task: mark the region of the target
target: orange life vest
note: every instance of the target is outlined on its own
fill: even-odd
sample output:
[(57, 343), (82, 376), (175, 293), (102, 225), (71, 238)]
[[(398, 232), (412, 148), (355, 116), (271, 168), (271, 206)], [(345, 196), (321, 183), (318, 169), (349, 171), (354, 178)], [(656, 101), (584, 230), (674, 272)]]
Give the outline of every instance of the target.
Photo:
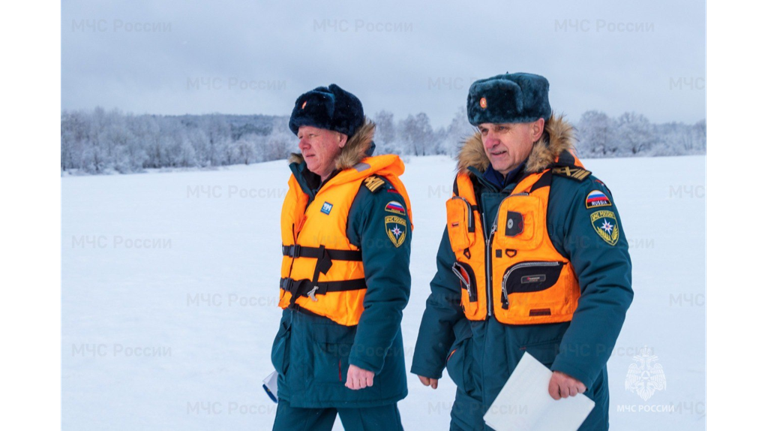
[(296, 178), (292, 175), (289, 181), (289, 189), (282, 208), (281, 225), (283, 256), (281, 271), (279, 306), (284, 309), (294, 305), (319, 315), (327, 317), (337, 323), (347, 326), (357, 325), (362, 313), (366, 287), (361, 250), (350, 242), (346, 235), (347, 221), (352, 203), (363, 182), (383, 182), (378, 176), (386, 178), (404, 198), (408, 212), (409, 224), (411, 219), (411, 206), (404, 186), (399, 177), (404, 171), (404, 165), (397, 155), (382, 155), (364, 159), (352, 168), (343, 170), (322, 186), (310, 204), (308, 196), (301, 188)]
[[(450, 242), (457, 261), (452, 268), (462, 284), (461, 303), (468, 320), (484, 320), (493, 314), (499, 322), (514, 325), (553, 323), (570, 321), (578, 304), (580, 289), (571, 262), (557, 251), (550, 240), (546, 219), (553, 171), (549, 168), (541, 172), (527, 175), (501, 203), (497, 215), (486, 214), (485, 219), (492, 227), (489, 239), (485, 237), (472, 180), (468, 173), (459, 173), (456, 178), (453, 197), (447, 201), (447, 225)], [(574, 156), (573, 166), (584, 167)]]

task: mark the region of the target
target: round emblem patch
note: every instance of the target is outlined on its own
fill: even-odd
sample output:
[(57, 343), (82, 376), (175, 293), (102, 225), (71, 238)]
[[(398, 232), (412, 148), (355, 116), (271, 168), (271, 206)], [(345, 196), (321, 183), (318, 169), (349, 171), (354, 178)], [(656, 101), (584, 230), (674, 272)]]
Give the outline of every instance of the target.
[(479, 105), (482, 109), (486, 109), (487, 107), (487, 101), (485, 97), (482, 97), (479, 101)]

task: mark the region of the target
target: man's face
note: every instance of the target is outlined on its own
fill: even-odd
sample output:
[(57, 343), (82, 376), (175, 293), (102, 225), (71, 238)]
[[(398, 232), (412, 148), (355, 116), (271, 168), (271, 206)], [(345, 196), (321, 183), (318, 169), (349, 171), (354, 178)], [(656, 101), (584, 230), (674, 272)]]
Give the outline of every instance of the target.
[(504, 123), (500, 124), (488, 123), (483, 123), (479, 125), (485, 152), (495, 170), (505, 175), (524, 162), (531, 152), (534, 142), (538, 140), (543, 132), (544, 119), (540, 119), (535, 122), (529, 123)]
[(310, 126), (301, 126), (298, 131), (299, 145), (299, 149), (307, 164), (308, 169), (312, 172), (320, 176), (322, 180), (325, 180), (335, 168), (335, 162), (347, 140), (347, 136), (337, 132)]

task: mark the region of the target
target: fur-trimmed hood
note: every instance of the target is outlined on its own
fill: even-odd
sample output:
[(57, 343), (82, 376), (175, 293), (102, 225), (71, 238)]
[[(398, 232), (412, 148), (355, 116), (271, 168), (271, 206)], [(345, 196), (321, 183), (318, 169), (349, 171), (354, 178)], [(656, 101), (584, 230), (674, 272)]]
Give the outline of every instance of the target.
[[(570, 123), (564, 120), (562, 115), (558, 116), (552, 115), (545, 123), (545, 132), (542, 136), (534, 145), (525, 167), (525, 172), (538, 172), (552, 164), (564, 150), (574, 150), (575, 146), (574, 137), (574, 130)], [(481, 172), (485, 171), (490, 163), (483, 146), (481, 133), (479, 132), (468, 138), (457, 156), (457, 168), (459, 172), (466, 173), (468, 167), (473, 167)]]
[[(347, 169), (353, 167), (366, 157), (373, 143), (373, 139), (375, 131), (375, 123), (366, 118), (364, 124), (358, 128), (354, 135), (348, 138), (346, 145), (343, 147), (339, 156), (336, 160), (336, 169), (341, 170)], [(300, 163), (304, 161), (303, 156), (299, 153), (292, 153), (289, 157), (289, 163)]]

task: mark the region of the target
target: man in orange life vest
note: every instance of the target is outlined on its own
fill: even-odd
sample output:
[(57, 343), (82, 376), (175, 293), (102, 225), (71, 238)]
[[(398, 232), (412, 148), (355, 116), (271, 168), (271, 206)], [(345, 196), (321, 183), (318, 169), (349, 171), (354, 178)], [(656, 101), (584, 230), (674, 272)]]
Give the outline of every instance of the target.
[(630, 256), (614, 199), (606, 185), (592, 175), (573, 154), (573, 128), (560, 117), (552, 115), (548, 99), (549, 82), (542, 76), (515, 72), (477, 81), (470, 87), (467, 105), (469, 121), (480, 130), (463, 145), (458, 158), (458, 171), (453, 188), (453, 196), (447, 203), (447, 225), (437, 254), (437, 269), (419, 332), (411, 370), (424, 384), (436, 389), (444, 367), (458, 387), (451, 413), (451, 430), (489, 430), (482, 418), (526, 351), (553, 371), (548, 390), (555, 400), (583, 393), (597, 403), (580, 430), (608, 430), (608, 387), (606, 363), (615, 344), (632, 298)]
[(291, 130), (298, 136), (300, 153), (291, 156), (289, 189), (283, 205), (281, 220), (283, 258), (281, 270), (279, 305), (284, 311), (272, 351), (272, 361), (278, 373), (278, 406), (273, 430), (331, 430), (337, 413), (346, 429), (402, 430), (397, 404), (407, 393), (403, 345), (400, 323), (410, 292), (409, 258), (412, 225), (408, 195), (399, 177), (404, 171), (404, 165), (396, 155), (372, 156), (375, 125), (365, 118), (362, 105), (356, 96), (333, 84), (310, 91), (297, 98), (289, 123)]

